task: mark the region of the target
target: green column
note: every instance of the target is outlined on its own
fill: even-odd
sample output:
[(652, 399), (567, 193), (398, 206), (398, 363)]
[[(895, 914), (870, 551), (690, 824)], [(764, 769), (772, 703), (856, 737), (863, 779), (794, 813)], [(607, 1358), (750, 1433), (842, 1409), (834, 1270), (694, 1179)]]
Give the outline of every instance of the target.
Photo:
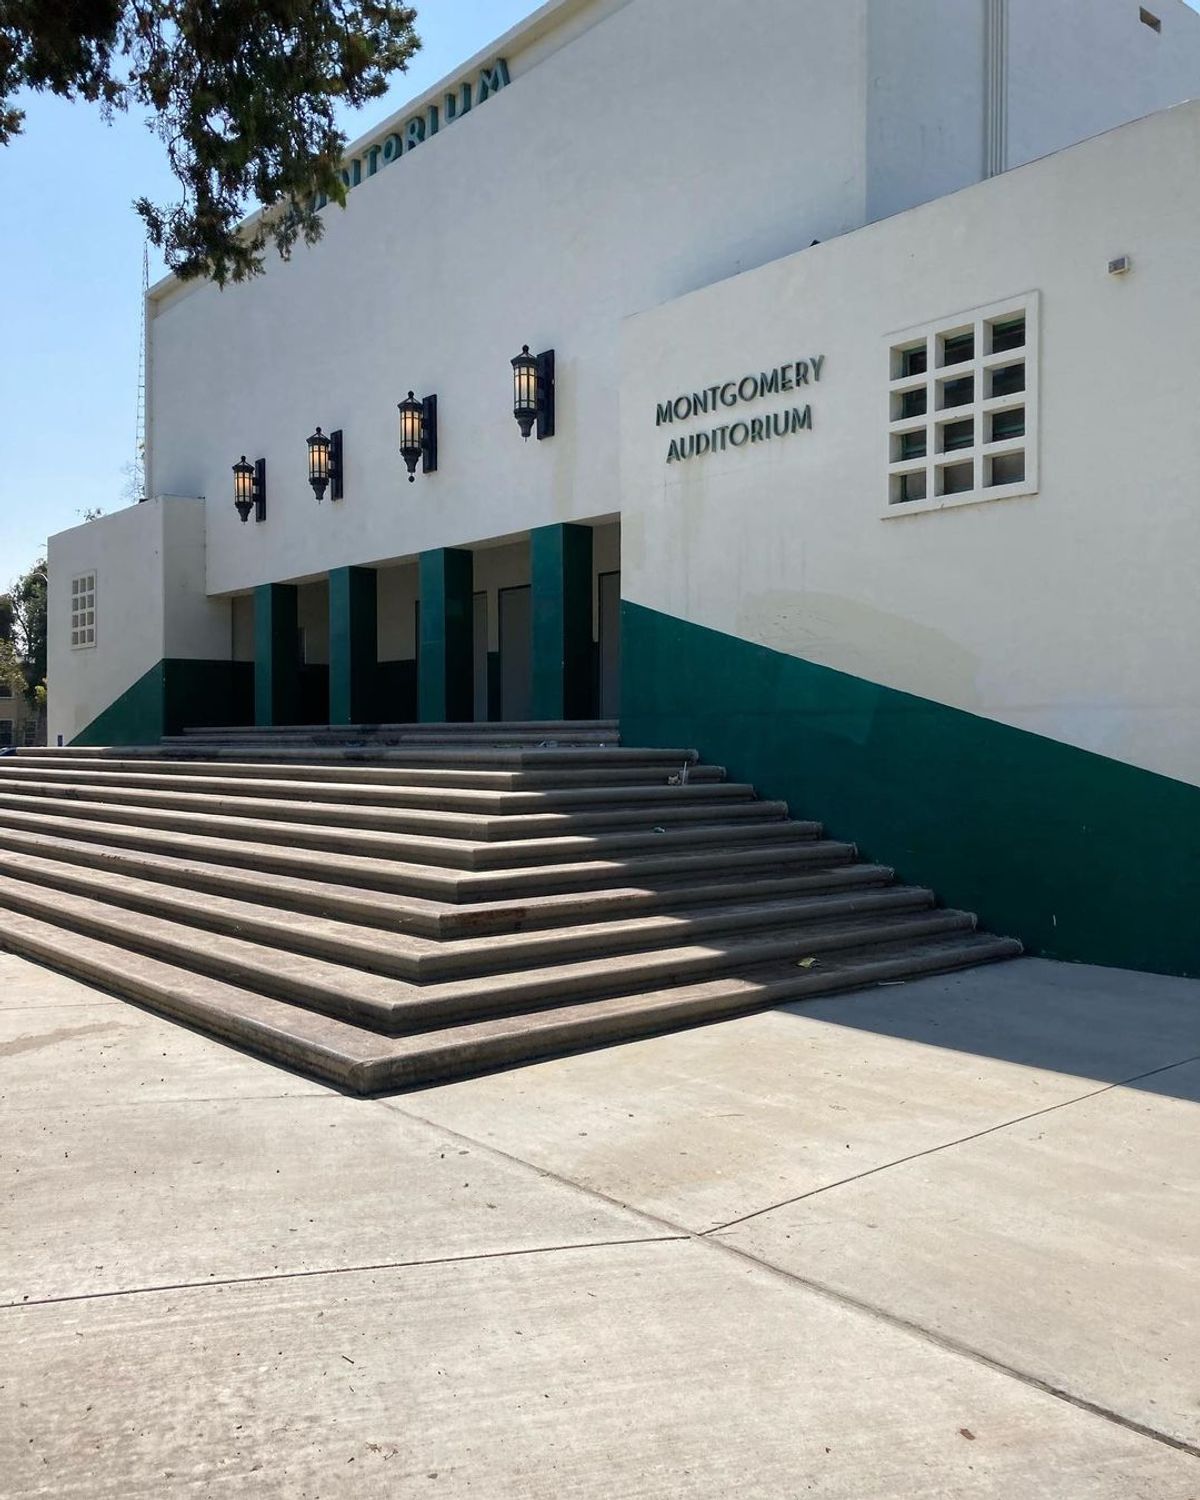
[(586, 526), (562, 524), (538, 528), (531, 532), (532, 623), (532, 676), (531, 715), (536, 720), (583, 719), (593, 716), (593, 632), (592, 529)]
[(468, 550), (440, 549), (420, 554), (419, 720), (426, 723), (468, 722), (474, 719), (473, 682), (473, 554)]
[(374, 569), (347, 567), (330, 571), (329, 579), (330, 639), (330, 723), (344, 725), (369, 723), (377, 719), (376, 695), (378, 623), (377, 618), (377, 575)]
[(297, 723), (300, 716), (300, 675), (298, 609), (298, 591), (296, 585), (268, 584), (256, 587), (254, 595), (255, 647), (255, 725), (266, 727)]

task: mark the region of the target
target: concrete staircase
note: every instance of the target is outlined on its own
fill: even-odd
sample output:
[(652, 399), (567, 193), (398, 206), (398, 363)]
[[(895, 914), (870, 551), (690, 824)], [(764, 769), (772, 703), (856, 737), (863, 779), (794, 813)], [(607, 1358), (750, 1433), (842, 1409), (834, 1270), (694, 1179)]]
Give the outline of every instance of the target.
[(853, 845), (837, 842), (685, 751), (621, 748), (615, 723), (202, 731), (143, 749), (27, 750), (0, 760), (0, 944), (305, 1073), (363, 1095), (393, 1090), (736, 1015), (771, 1005), (1016, 956), (1019, 943), (978, 933), (971, 914), (938, 908), (932, 891), (897, 883), (893, 870), (860, 861)]

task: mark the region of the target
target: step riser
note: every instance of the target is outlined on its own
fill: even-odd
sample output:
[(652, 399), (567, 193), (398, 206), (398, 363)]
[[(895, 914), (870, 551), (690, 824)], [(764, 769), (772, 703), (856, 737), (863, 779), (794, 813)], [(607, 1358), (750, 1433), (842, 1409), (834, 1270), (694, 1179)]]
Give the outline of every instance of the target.
[[(712, 883), (700, 876), (669, 889), (598, 890), (493, 906), (443, 906), (415, 897), (402, 906), (389, 893), (355, 889), (224, 865), (209, 865), (164, 854), (150, 854), (0, 827), (0, 848), (13, 854), (64, 860), (74, 867), (150, 880), (173, 889), (240, 898), (258, 905), (443, 941), (546, 930), (589, 920), (619, 920), (666, 914), (686, 906), (714, 906), (721, 903), (754, 900), (798, 899), (889, 886), (895, 873), (884, 866), (843, 865), (810, 874), (772, 880), (757, 878), (751, 873), (733, 883)], [(8, 862), (14, 874), (20, 858)]]
[[(267, 748), (260, 751), (253, 745), (232, 746), (190, 742), (165, 745), (165, 751), (169, 756), (198, 755), (219, 759), (253, 753), (284, 763), (312, 754), (331, 757), (351, 763), (380, 763), (391, 766), (509, 770), (591, 772), (608, 769), (635, 769), (643, 772), (664, 769), (678, 770), (696, 761), (696, 751), (684, 749), (630, 750), (618, 747), (543, 748), (531, 747), (469, 747), (416, 746), (402, 748), (345, 746), (325, 748), (318, 746)], [(55, 753), (44, 747), (27, 752), (35, 756)], [(72, 746), (71, 755), (80, 752)]]
[[(345, 855), (394, 860), (446, 870), (485, 871), (519, 868), (534, 863), (573, 863), (585, 859), (611, 859), (647, 853), (662, 845), (681, 851), (726, 848), (751, 842), (803, 842), (819, 836), (819, 826), (796, 822), (707, 823), (699, 827), (666, 828), (663, 833), (639, 832), (601, 834), (593, 836), (544, 836), (527, 844), (500, 841), (487, 845), (423, 835), (362, 832), (348, 833), (336, 828), (234, 817), (77, 801), (72, 798), (54, 798), (51, 803), (57, 816), (220, 839), (248, 839)], [(24, 813), (35, 809), (41, 799), (0, 793), (0, 808)]]
[(868, 956), (863, 971), (799, 978), (793, 982), (764, 985), (761, 993), (681, 1004), (666, 1011), (598, 1018), (583, 1028), (569, 1021), (537, 1032), (536, 1036), (512, 1035), (482, 1044), (466, 1041), (429, 1049), (417, 1063), (380, 1064), (365, 1069), (349, 1088), (364, 1098), (468, 1078), (532, 1062), (590, 1051), (743, 1017), (788, 1004), (811, 1001), (877, 985), (894, 984), (1020, 957), (1020, 948), (1002, 948), (998, 939), (995, 951), (974, 951), (956, 956), (951, 951), (871, 964)]
[(753, 965), (810, 958), (904, 940), (914, 941), (971, 930), (972, 920), (960, 913), (932, 913), (914, 918), (889, 918), (760, 939), (724, 950), (702, 951), (683, 958), (636, 954), (604, 973), (499, 976), (491, 989), (433, 997), (416, 993), (392, 1011), (351, 991), (348, 985), (291, 975), (283, 963), (256, 956), (239, 957), (195, 944), (186, 932), (159, 933), (121, 921), (119, 913), (64, 910), (64, 900), (0, 879), (0, 911), (7, 908), (109, 944), (118, 943), (131, 951), (378, 1032), (400, 1035), (546, 1007), (576, 1004), (647, 988), (688, 983), (729, 974)]
[(515, 1064), (641, 1038), (869, 986), (962, 969), (1019, 956), (1019, 945), (1003, 940), (974, 940), (962, 947), (942, 943), (906, 952), (878, 950), (837, 970), (798, 972), (782, 980), (768, 975), (708, 996), (682, 996), (675, 1003), (572, 1020), (563, 1015), (525, 1035), (516, 1032), (427, 1047), (418, 1055), (392, 1059), (338, 1051), (275, 1021), (236, 1011), (168, 976), (132, 973), (113, 950), (81, 949), (65, 942), (56, 930), (20, 919), (5, 933), (5, 946), (16, 952), (128, 999), (270, 1061), (362, 1096), (448, 1081)]
[(533, 966), (643, 952), (665, 945), (686, 945), (788, 925), (800, 933), (804, 926), (877, 914), (892, 915), (932, 908), (932, 893), (911, 888), (766, 903), (729, 905), (721, 910), (652, 920), (635, 933), (602, 921), (583, 932), (535, 933), (499, 944), (493, 939), (469, 952), (455, 951), (451, 945), (434, 943), (426, 953), (413, 955), (323, 932), (315, 924), (285, 923), (269, 910), (241, 904), (233, 911), (218, 911), (168, 887), (132, 888), (128, 883), (83, 872), (41, 858), (9, 864), (4, 873), (42, 891), (55, 890), (103, 901), (115, 907), (197, 928), (416, 983), (471, 978)]
[(732, 783), (714, 782), (683, 786), (625, 787), (536, 792), (352, 783), (324, 784), (303, 781), (126, 772), (86, 768), (45, 770), (18, 766), (14, 758), (0, 761), (0, 787), (22, 795), (30, 785), (41, 785), (48, 796), (67, 789), (89, 798), (102, 789), (202, 794), (223, 798), (282, 800), (345, 807), (473, 813), (482, 817), (594, 812), (649, 817), (672, 810), (710, 808), (757, 802), (752, 787)]
[(655, 826), (784, 820), (787, 804), (749, 800), (691, 807), (662, 802), (625, 809), (492, 816), (473, 812), (455, 813), (439, 810), (345, 806), (324, 801), (286, 801), (266, 797), (220, 796), (199, 792), (179, 792), (89, 784), (22, 781), (7, 786), (0, 777), (0, 798), (6, 791), (15, 796), (43, 798), (56, 804), (102, 804), (138, 812), (185, 812), (224, 818), (244, 818), (304, 824), (327, 823), (339, 828), (477, 841), (515, 840), (632, 830)]
[[(173, 752), (168, 756), (159, 749), (110, 751), (60, 750), (34, 747), (0, 760), (0, 771), (25, 766), (137, 771), (151, 767), (155, 774), (189, 776), (202, 771), (251, 779), (301, 776), (305, 781), (320, 781), (335, 785), (385, 785), (493, 791), (584, 791), (598, 796), (625, 788), (667, 787), (673, 779), (683, 776), (684, 767), (674, 762), (650, 767), (607, 766), (575, 771), (558, 771), (507, 769), (432, 768), (425, 759), (408, 764), (396, 764), (359, 756), (352, 760), (334, 751), (316, 759), (261, 753), (254, 757), (231, 753), (214, 756)], [(686, 769), (689, 786), (721, 784), (726, 776), (721, 767), (692, 765)]]
[(9, 812), (8, 821), (14, 829), (57, 834), (68, 839), (125, 849), (197, 858), (266, 874), (290, 875), (397, 895), (465, 903), (536, 897), (571, 892), (583, 893), (615, 885), (635, 885), (645, 881), (678, 881), (692, 877), (713, 880), (725, 873), (769, 876), (849, 865), (857, 856), (853, 845), (804, 841), (731, 851), (684, 853), (658, 858), (601, 861), (481, 874), (396, 864), (382, 859), (345, 859), (278, 845), (205, 838), (155, 829)]

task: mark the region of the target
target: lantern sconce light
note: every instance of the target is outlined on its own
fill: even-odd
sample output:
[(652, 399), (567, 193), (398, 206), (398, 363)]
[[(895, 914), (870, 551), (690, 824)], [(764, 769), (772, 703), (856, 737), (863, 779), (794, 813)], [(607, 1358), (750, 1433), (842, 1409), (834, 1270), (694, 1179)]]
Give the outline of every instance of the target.
[(539, 441), (553, 437), (555, 433), (555, 354), (553, 349), (536, 356), (531, 355), (529, 346), (525, 345), (521, 353), (512, 362), (514, 381), (514, 414), (523, 436), (527, 441), (536, 424), (536, 434)]
[(343, 435), (340, 429), (325, 435), (318, 425), (314, 434), (307, 439), (309, 467), (309, 481), (319, 503), (323, 499), (326, 489), (330, 489), (332, 500), (339, 501), (344, 497), (343, 478)]
[(409, 483), (415, 482), (415, 471), (419, 460), (425, 474), (436, 473), (438, 465), (438, 415), (436, 394), (419, 400), (411, 389), (406, 399), (399, 404), (399, 449), (407, 467)]
[(264, 522), (266, 518), (266, 460), (261, 458), (251, 465), (243, 454), (240, 461), (233, 466), (234, 482), (234, 503), (243, 524), (248, 522), (251, 510), (255, 511), (256, 522)]

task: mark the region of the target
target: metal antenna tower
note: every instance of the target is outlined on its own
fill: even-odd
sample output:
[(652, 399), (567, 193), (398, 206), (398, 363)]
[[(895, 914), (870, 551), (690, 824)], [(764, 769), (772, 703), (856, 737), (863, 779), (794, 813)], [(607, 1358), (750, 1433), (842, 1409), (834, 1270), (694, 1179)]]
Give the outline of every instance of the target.
[(130, 471), (130, 486), (132, 500), (136, 502), (145, 498), (146, 415), (146, 305), (149, 286), (149, 266), (148, 241), (144, 241), (143, 246), (139, 333), (134, 455)]

